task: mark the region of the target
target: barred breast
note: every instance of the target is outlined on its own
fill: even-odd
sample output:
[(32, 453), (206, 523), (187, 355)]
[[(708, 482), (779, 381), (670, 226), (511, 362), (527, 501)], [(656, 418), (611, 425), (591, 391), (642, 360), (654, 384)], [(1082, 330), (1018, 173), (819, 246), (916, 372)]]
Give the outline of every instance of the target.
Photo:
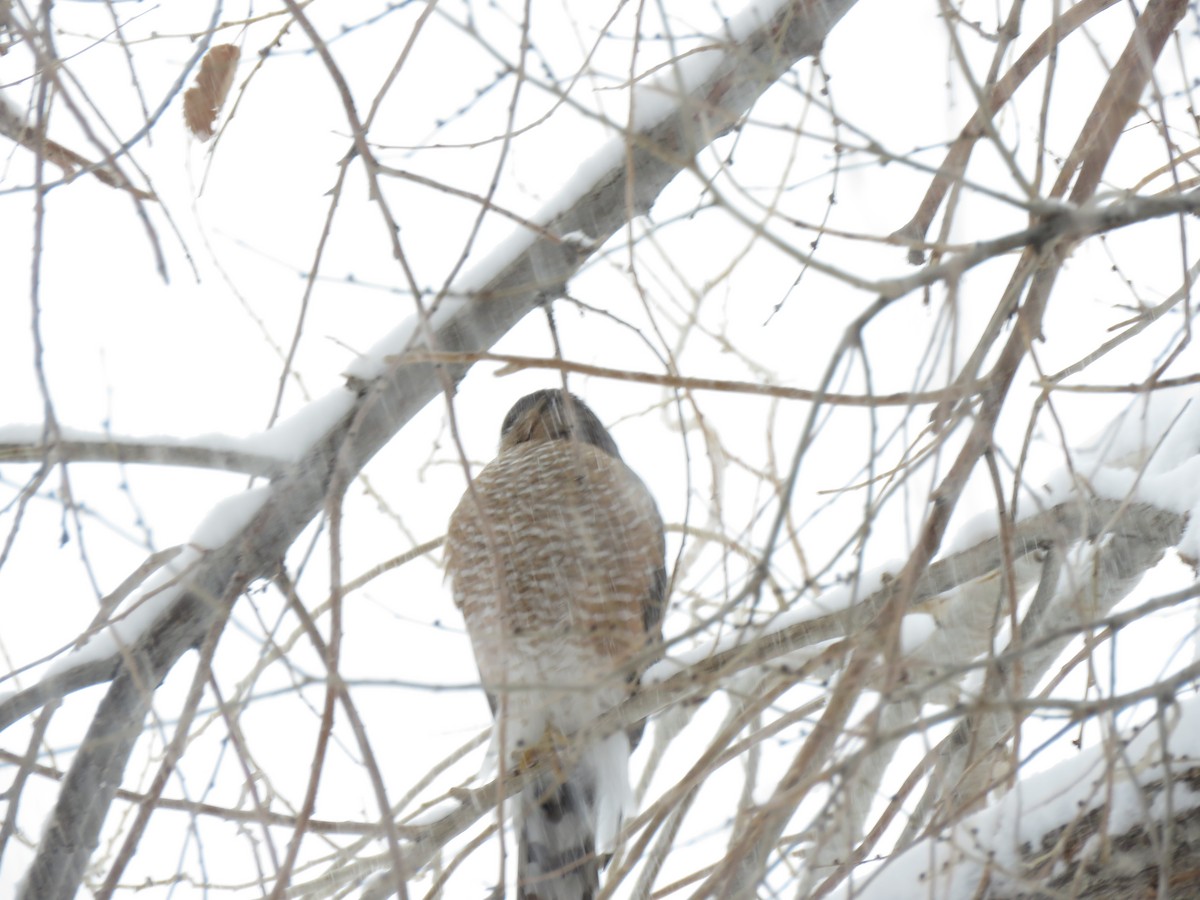
[(654, 585), (660, 592), (663, 561), (662, 522), (645, 484), (620, 460), (587, 443), (560, 440), (510, 447), (478, 475), (451, 517), (447, 538), (447, 569), (454, 595), (468, 625), (485, 688), (492, 692), (568, 687), (608, 680), (620, 685), (640, 673), (628, 671), (629, 662), (640, 655), (658, 627), (657, 612), (647, 613)]

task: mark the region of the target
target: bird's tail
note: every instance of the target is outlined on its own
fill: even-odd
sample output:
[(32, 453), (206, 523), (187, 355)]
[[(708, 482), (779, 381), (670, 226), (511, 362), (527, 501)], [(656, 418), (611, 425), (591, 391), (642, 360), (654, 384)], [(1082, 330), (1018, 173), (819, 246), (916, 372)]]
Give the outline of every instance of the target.
[(584, 750), (570, 772), (556, 772), (551, 765), (520, 793), (517, 812), (518, 842), (518, 897), (522, 900), (591, 900), (598, 893), (600, 873), (610, 854), (631, 796), (628, 781), (629, 740), (622, 732)]

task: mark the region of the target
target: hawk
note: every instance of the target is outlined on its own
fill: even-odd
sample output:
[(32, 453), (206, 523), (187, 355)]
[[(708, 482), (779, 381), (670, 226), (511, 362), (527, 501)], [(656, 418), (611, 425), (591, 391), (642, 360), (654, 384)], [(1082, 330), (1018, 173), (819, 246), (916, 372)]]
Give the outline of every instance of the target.
[(517, 400), (502, 423), (498, 456), (475, 477), (450, 519), (445, 546), (446, 568), (455, 601), (463, 613), (483, 685), (496, 721), (492, 745), (504, 767), (539, 762), (538, 774), (516, 800), (515, 824), (518, 831), (518, 896), (524, 900), (588, 900), (598, 891), (600, 874), (630, 798), (627, 760), (642, 731), (640, 726), (580, 745), (570, 737), (627, 697), (645, 668), (660, 655), (665, 582), (663, 523), (651, 493), (621, 457), (614, 440), (590, 408), (565, 390), (542, 390)]

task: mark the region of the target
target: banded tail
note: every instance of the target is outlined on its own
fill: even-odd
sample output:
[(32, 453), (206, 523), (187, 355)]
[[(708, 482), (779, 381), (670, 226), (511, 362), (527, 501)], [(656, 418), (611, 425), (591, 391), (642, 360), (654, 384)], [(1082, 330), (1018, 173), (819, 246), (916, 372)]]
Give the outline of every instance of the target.
[(608, 860), (630, 797), (628, 778), (629, 740), (625, 733), (617, 733), (586, 750), (564, 781), (556, 771), (541, 772), (522, 792), (517, 802), (518, 854), (518, 900), (592, 900), (599, 893), (600, 873)]

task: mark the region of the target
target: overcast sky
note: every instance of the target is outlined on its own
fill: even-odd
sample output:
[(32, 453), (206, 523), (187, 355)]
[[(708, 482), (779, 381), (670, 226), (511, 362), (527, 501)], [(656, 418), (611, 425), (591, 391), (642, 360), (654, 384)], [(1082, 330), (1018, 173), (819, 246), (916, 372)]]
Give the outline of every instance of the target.
[[(66, 94), (106, 149), (130, 140), (163, 107), (120, 168), (157, 201), (143, 203), (87, 174), (61, 185), (59, 169), (45, 165), (44, 209), (35, 209), (33, 154), (4, 138), (0, 165), (0, 425), (41, 426), (48, 403), (60, 426), (133, 437), (249, 436), (269, 427), (278, 396), (283, 418), (340, 389), (355, 359), (414, 313), (407, 272), (428, 300), (520, 230), (508, 216), (487, 214), (472, 241), (479, 203), (399, 176), (383, 179), (408, 271), (393, 256), (388, 229), (358, 164), (337, 184), (351, 140), (341, 98), (309, 40), (270, 5), (224, 4), (214, 42), (238, 45), (242, 58), (214, 140), (202, 143), (185, 129), (176, 88), (214, 11), (198, 4), (71, 3), (53, 7)], [(879, 294), (821, 269), (870, 281), (912, 275), (903, 249), (880, 240), (911, 218), (946, 147), (976, 106), (935, 3), (862, 1), (835, 30), (816, 65), (804, 60), (756, 105), (739, 131), (720, 140), (573, 280), (555, 318), (562, 356), (582, 363), (660, 373), (669, 355), (682, 374), (816, 388), (848, 326)], [(576, 190), (586, 163), (629, 117), (628, 81), (717, 38), (736, 5), (629, 5), (608, 25), (614, 4), (534, 4), (523, 82), (502, 70), (519, 62), (522, 4), (439, 3), (377, 108), (373, 104), (426, 5), (314, 2), (305, 9), (325, 37), (383, 164), (479, 196), (498, 174), (495, 204), (529, 218)], [(246, 491), (246, 474), (167, 466), (71, 465), (69, 483), (53, 473), (27, 504), (18, 500), (35, 467), (0, 459), (0, 525), (7, 544), (0, 574), (0, 668), (16, 672), (0, 690), (25, 686), (93, 620), (99, 602), (152, 552), (187, 542), (218, 501)], [(752, 548), (776, 515), (775, 496), (809, 406), (741, 394), (703, 393), (681, 412), (661, 386), (571, 376), (657, 497), (681, 571), (667, 633), (681, 633), (741, 587), (748, 566), (729, 546), (681, 542), (681, 522)], [(445, 756), (483, 733), (491, 719), (435, 552), (377, 578), (348, 601), (342, 675), (352, 680), (393, 801)], [(885, 571), (909, 552), (928, 492), (954, 455), (934, 459), (879, 511), (874, 532), (855, 555), (865, 482), (896, 465), (925, 437), (926, 410), (833, 408), (797, 479), (790, 522), (803, 535), (775, 558), (779, 597), (798, 598), (814, 572), (824, 590), (856, 573)], [(1033, 365), (1024, 366), (997, 435), (1007, 492), (1038, 392), (1033, 380), (1081, 359), (1139, 306), (1156, 304), (1181, 287), (1195, 226), (1170, 217), (1079, 246), (1064, 268)], [(345, 581), (440, 534), (465, 485), (463, 461), (438, 400), (377, 456), (350, 491), (341, 565)], [(883, 394), (945, 384), (971, 352), (1013, 264), (1011, 256), (980, 265), (947, 291), (911, 292), (864, 329), (862, 358), (836, 368), (833, 391)], [(287, 808), (301, 801), (323, 693), (321, 662), (301, 638), (284, 664), (265, 665), (241, 720), (245, 745)], [(1052, 180), (1129, 32), (1129, 8), (1121, 3), (1061, 46), (1051, 96), (1042, 190)], [(224, 826), (161, 812), (126, 882), (187, 872), (225, 886), (252, 883), (261, 849)], [(1021, 188), (1003, 159), (982, 142), (947, 236), (950, 244), (999, 237), (1029, 223)], [(559, 382), (553, 370), (505, 374), (486, 361), (474, 367), (455, 400), (457, 436), (470, 464), (492, 458), (503, 411), (524, 392)], [(1050, 484), (1065, 471), (1064, 446), (1081, 447), (1126, 408), (1128, 396), (1063, 395), (1034, 428), (1027, 484)], [(283, 644), (299, 630), (276, 591), (255, 589), (239, 608), (217, 658), (233, 694), (272, 637)], [(244, 778), (218, 716), (188, 750), (189, 767), (167, 794), (235, 806)], [(317, 808), (321, 820), (374, 821), (374, 798), (348, 733), (339, 732)], [(718, 772), (668, 871), (683, 876), (720, 847), (738, 773)], [(1178, 315), (1092, 365), (1088, 380), (1121, 384), (1142, 379), (1181, 342)], [(1143, 119), (1127, 132), (1106, 174), (1106, 197), (1137, 185), (1166, 161), (1161, 135)], [(1035, 175), (1044, 73), (996, 121), (1025, 179)], [(314, 526), (294, 547), (287, 565), (309, 610), (324, 602), (329, 583), (326, 535)], [(993, 4), (968, 2), (959, 36), (974, 78), (986, 77), (996, 25)], [(1191, 660), (1191, 617), (1166, 622), (1173, 644), (1150, 666), (1117, 666), (1125, 690)], [(28, 52), (18, 43), (0, 61), (0, 89), (9, 104), (30, 116), (37, 89)], [(47, 742), (64, 766), (101, 692), (74, 695), (55, 718)], [(1195, 145), (1176, 56), (1161, 70), (1163, 106), (1183, 148)], [(498, 344), (497, 352), (548, 357), (555, 352), (545, 315), (532, 314)], [(86, 158), (103, 156), (61, 96), (50, 105), (49, 136)], [(192, 660), (171, 674), (156, 704), (165, 736), (191, 678)], [(977, 472), (950, 534), (996, 504), (988, 473)], [(28, 788), (21, 827), (34, 840), (56, 787), (45, 780)], [(493, 848), (459, 876), (464, 896), (476, 896), (497, 874)], [(1134, 601), (1187, 582), (1184, 567), (1171, 555)], [(0, 894), (20, 878), (30, 851), (17, 842), (0, 865)], [(676, 743), (657, 790), (704, 745), (700, 737)], [(478, 749), (422, 796), (468, 781), (483, 756)], [(723, 696), (706, 703), (689, 728), (707, 735), (727, 710)], [(1031, 3), (1015, 52), (1046, 27), (1048, 11)], [(0, 748), (22, 754), (30, 723), (4, 731)], [(143, 755), (126, 774), (131, 787), (150, 780), (156, 764)], [(1167, 377), (1196, 371), (1190, 344), (1174, 358)], [(682, 652), (728, 635), (719, 627), (674, 648)], [(763, 784), (788, 755), (762, 759)], [(1168, 187), (1166, 175), (1139, 190)]]

